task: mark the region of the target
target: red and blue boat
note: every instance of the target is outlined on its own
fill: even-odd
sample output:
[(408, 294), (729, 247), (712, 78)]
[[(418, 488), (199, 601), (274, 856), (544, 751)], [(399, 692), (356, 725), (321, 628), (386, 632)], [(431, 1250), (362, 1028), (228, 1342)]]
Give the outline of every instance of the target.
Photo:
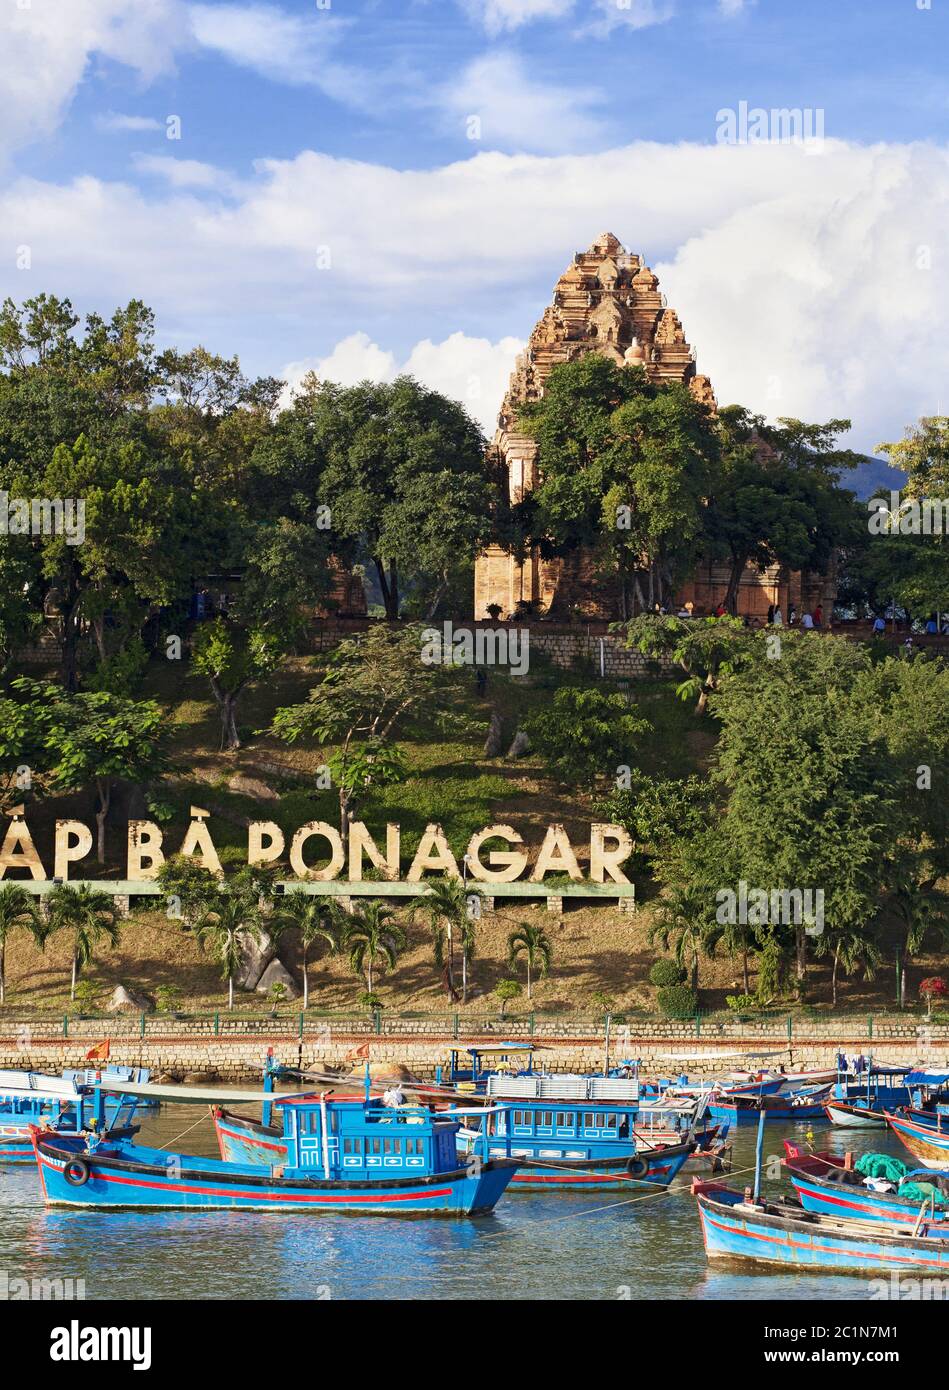
[(885, 1119), (889, 1128), (911, 1154), (927, 1168), (940, 1169), (949, 1169), (949, 1124), (945, 1123), (945, 1117), (939, 1112), (922, 1114), (915, 1110), (908, 1109), (904, 1111), (884, 1112)]
[[(900, 1160), (889, 1160), (896, 1180), (889, 1185), (893, 1190), (881, 1190), (880, 1186), (868, 1186), (865, 1175), (854, 1163), (852, 1154), (841, 1156), (826, 1152), (809, 1153), (790, 1141), (785, 1141), (785, 1166), (797, 1196), (806, 1211), (833, 1216), (901, 1224), (914, 1224), (920, 1212), (929, 1212), (930, 1221), (944, 1223), (949, 1219), (949, 1211), (941, 1203), (949, 1201), (949, 1173), (938, 1175), (927, 1169), (906, 1171)], [(898, 1169), (903, 1169), (902, 1177), (895, 1177)]]
[(692, 1180), (707, 1257), (825, 1271), (885, 1271), (914, 1269), (949, 1272), (949, 1240), (946, 1228), (928, 1220), (894, 1223), (847, 1219), (805, 1211), (799, 1204), (785, 1199), (768, 1201), (734, 1190), (712, 1180)]
[[(462, 1120), (421, 1106), (388, 1107), (366, 1099), (330, 1100), (325, 1094), (284, 1096), (274, 1103), (282, 1117), (286, 1157), (275, 1163), (236, 1163), (159, 1150), (107, 1135), (65, 1136), (32, 1129), (32, 1139), (44, 1196), (47, 1204), (103, 1208), (132, 1208), (349, 1212), (353, 1213), (475, 1216), (492, 1211), (518, 1168), (518, 1160), (490, 1155), (484, 1146), (462, 1162), (455, 1149)], [(214, 1093), (148, 1086), (143, 1089), (153, 1097), (207, 1103)], [(268, 1093), (235, 1093), (238, 1100), (261, 1101)]]

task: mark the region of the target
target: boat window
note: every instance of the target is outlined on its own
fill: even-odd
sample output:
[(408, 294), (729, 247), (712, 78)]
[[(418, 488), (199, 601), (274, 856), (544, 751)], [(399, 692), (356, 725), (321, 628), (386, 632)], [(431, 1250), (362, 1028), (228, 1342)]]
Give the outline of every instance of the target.
[(585, 1112), (582, 1117), (582, 1123), (584, 1128), (591, 1128), (595, 1127), (595, 1115), (590, 1112)]
[(563, 1128), (567, 1127), (572, 1128), (574, 1123), (573, 1115), (568, 1112), (558, 1112), (556, 1118), (557, 1126)]
[(553, 1122), (553, 1112), (546, 1111), (542, 1112), (539, 1112), (537, 1116), (537, 1123), (542, 1126), (552, 1126)]
[(319, 1133), (320, 1129), (320, 1114), (318, 1110), (313, 1110), (303, 1116), (304, 1121), (303, 1132), (311, 1134)]
[(380, 1154), (382, 1151), (382, 1143), (381, 1139), (375, 1138), (371, 1138), (366, 1141), (367, 1148), (367, 1152), (371, 1154)]
[(357, 1137), (346, 1137), (343, 1141), (343, 1150), (344, 1154), (362, 1154), (362, 1139)]
[(384, 1142), (384, 1153), (390, 1155), (400, 1155), (402, 1152), (402, 1139), (386, 1139)]
[(421, 1155), (423, 1152), (423, 1140), (410, 1138), (405, 1141), (407, 1154), (414, 1154)]

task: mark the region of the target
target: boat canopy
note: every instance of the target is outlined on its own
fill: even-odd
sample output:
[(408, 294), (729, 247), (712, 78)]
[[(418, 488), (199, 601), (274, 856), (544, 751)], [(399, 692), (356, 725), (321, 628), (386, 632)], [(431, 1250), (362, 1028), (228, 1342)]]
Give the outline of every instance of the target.
[(472, 1056), (503, 1054), (519, 1051), (530, 1052), (536, 1050), (536, 1045), (531, 1042), (507, 1042), (505, 1043), (494, 1043), (469, 1047), (465, 1050)]
[(638, 1102), (640, 1091), (638, 1080), (597, 1076), (579, 1076), (548, 1074), (536, 1074), (524, 1076), (489, 1076), (487, 1082), (487, 1095), (492, 1098), (510, 1100), (591, 1101)]
[(949, 1083), (949, 1071), (909, 1071), (905, 1079), (907, 1086), (941, 1086)]

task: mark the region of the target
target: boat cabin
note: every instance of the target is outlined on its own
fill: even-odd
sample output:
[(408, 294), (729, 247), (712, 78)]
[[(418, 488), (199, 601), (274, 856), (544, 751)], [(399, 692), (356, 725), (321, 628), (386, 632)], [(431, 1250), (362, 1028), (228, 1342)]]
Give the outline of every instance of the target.
[[(585, 1158), (610, 1157), (636, 1153), (635, 1131), (639, 1104), (639, 1081), (604, 1077), (536, 1075), (516, 1077), (491, 1076), (486, 1089), (493, 1106), (484, 1113), (491, 1155)], [(467, 1130), (462, 1142), (469, 1148), (470, 1140)]]
[(284, 1174), (295, 1168), (327, 1180), (345, 1178), (366, 1180), (456, 1171), (463, 1166), (456, 1153), (456, 1137), (462, 1121), (447, 1112), (434, 1113), (425, 1105), (388, 1106), (378, 1102), (359, 1099), (335, 1099), (331, 1101), (315, 1097), (311, 1100), (287, 1102), (277, 1099), (274, 1108), (283, 1118), (283, 1135), (288, 1153)]
[[(501, 1042), (462, 1049), (452, 1049), (450, 1053), (447, 1083), (457, 1091), (484, 1094), (489, 1076), (529, 1076), (534, 1074), (532, 1063), (535, 1046), (532, 1042)], [(436, 1070), (436, 1084), (442, 1084), (442, 1068)]]

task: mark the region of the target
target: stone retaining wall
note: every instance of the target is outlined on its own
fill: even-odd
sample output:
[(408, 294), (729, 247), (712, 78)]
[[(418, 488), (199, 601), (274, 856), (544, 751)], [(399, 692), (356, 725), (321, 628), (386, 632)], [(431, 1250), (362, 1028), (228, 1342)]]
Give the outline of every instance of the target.
[[(259, 1078), (266, 1049), (271, 1045), (279, 1060), (311, 1070), (357, 1064), (354, 1052), (368, 1042), (371, 1061), (399, 1063), (421, 1078), (431, 1078), (436, 1066), (446, 1064), (450, 1049), (508, 1038), (527, 1037), (527, 1026), (508, 1021), (476, 1036), (468, 1029), (458, 1038), (423, 1021), (388, 1020), (386, 1032), (376, 1035), (371, 1020), (308, 1023), (302, 1039), (283, 1021), (260, 1020), (231, 1026), (215, 1035), (213, 1022), (162, 1025), (160, 1033), (151, 1022), (144, 1038), (132, 1019), (106, 1027), (92, 1020), (72, 1024), (66, 1039), (48, 1023), (0, 1025), (0, 1067), (55, 1072), (82, 1065), (93, 1042), (111, 1037), (111, 1061), (148, 1066), (155, 1074), (234, 1082)], [(835, 1024), (819, 1024), (788, 1040), (787, 1032), (737, 1032), (741, 1024), (704, 1024), (698, 1037), (694, 1025), (650, 1024), (648, 1029), (613, 1025), (609, 1053), (613, 1061), (626, 1057), (641, 1058), (645, 1074), (687, 1071), (695, 1077), (754, 1062), (738, 1053), (770, 1053), (759, 1064), (809, 1068), (833, 1066), (838, 1051), (871, 1053), (887, 1063), (949, 1068), (949, 1028), (875, 1020), (871, 1038), (869, 1024), (842, 1020)], [(536, 1061), (550, 1071), (598, 1071), (603, 1065), (606, 1047), (602, 1028), (536, 1024), (533, 1036), (539, 1047)]]

